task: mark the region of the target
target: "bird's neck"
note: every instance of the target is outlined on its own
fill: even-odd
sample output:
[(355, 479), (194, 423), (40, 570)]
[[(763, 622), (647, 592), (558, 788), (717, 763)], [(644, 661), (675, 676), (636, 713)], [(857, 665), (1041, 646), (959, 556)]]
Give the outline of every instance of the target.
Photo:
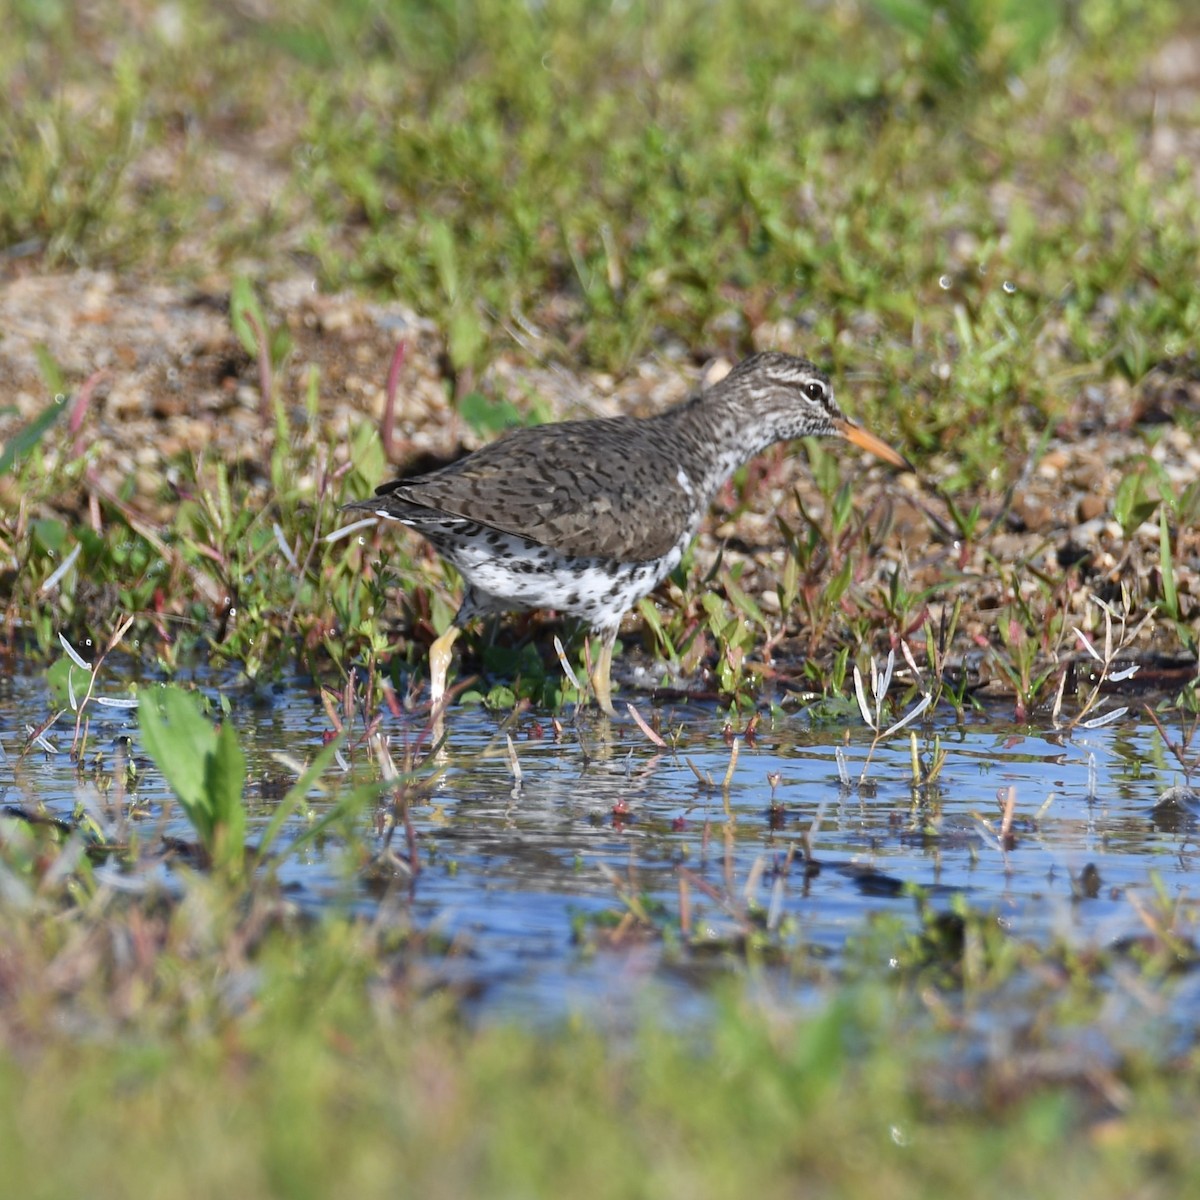
[(778, 432), (762, 422), (747, 418), (744, 406), (733, 401), (718, 387), (691, 399), (655, 418), (666, 436), (685, 451), (689, 481), (706, 510), (720, 488), (736, 470), (757, 454), (779, 440)]

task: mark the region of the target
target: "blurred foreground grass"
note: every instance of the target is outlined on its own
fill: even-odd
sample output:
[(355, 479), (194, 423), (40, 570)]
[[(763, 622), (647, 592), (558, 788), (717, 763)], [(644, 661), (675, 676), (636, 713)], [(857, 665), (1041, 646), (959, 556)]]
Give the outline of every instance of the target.
[(1002, 1012), (984, 1016), (987, 989), (939, 995), (921, 975), (865, 979), (831, 992), (802, 1015), (768, 1000), (769, 986), (728, 985), (711, 1021), (681, 1030), (647, 997), (635, 1027), (603, 1033), (583, 1021), (531, 1032), (507, 1024), (464, 1027), (448, 997), (433, 990), (402, 934), (338, 918), (300, 924), (257, 901), (236, 920), (226, 895), (197, 878), (178, 907), (134, 905), (102, 892), (68, 917), (4, 902), (5, 939), (0, 961), (0, 1149), (6, 1192), (34, 1196), (383, 1196), (764, 1196), (943, 1197), (1188, 1195), (1200, 1184), (1194, 1148), (1197, 1096), (1195, 1049), (1164, 1064), (1156, 1055), (1096, 1056), (1093, 1034), (1073, 1046), (1070, 1021), (1041, 1017), (1010, 1040)]

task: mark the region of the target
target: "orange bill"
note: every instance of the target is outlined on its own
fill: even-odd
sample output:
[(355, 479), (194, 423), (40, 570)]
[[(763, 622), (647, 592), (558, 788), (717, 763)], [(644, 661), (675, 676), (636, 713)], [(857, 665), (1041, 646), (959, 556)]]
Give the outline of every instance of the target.
[(835, 428), (839, 434), (861, 448), (889, 463), (915, 473), (915, 468), (905, 457), (877, 437), (856, 424), (847, 420), (834, 421)]

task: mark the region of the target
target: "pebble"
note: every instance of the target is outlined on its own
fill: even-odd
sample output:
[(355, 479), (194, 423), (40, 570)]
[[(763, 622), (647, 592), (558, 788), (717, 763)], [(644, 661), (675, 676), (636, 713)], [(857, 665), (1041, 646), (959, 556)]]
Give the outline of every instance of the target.
[(1020, 520), (1025, 530), (1036, 533), (1045, 529), (1052, 524), (1054, 515), (1051, 506), (1025, 493), (1016, 498), (1012, 506), (1012, 511)]
[(1061, 448), (1053, 448), (1038, 463), (1036, 474), (1041, 478), (1054, 481), (1060, 477), (1069, 460), (1065, 451)]

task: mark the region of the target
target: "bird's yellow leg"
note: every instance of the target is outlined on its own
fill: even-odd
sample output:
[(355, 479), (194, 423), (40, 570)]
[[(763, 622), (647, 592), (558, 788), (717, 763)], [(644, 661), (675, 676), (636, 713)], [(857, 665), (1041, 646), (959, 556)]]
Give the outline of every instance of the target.
[(440, 713), (444, 703), (447, 675), (451, 660), (452, 646), (462, 631), (458, 625), (452, 623), (443, 634), (434, 641), (430, 649), (429, 657), (431, 676), (431, 703), (435, 713)]
[(597, 703), (603, 712), (609, 716), (616, 716), (611, 699), (611, 680), (610, 676), (615, 632), (604, 635), (598, 656), (591, 669), (590, 678), (593, 693)]

